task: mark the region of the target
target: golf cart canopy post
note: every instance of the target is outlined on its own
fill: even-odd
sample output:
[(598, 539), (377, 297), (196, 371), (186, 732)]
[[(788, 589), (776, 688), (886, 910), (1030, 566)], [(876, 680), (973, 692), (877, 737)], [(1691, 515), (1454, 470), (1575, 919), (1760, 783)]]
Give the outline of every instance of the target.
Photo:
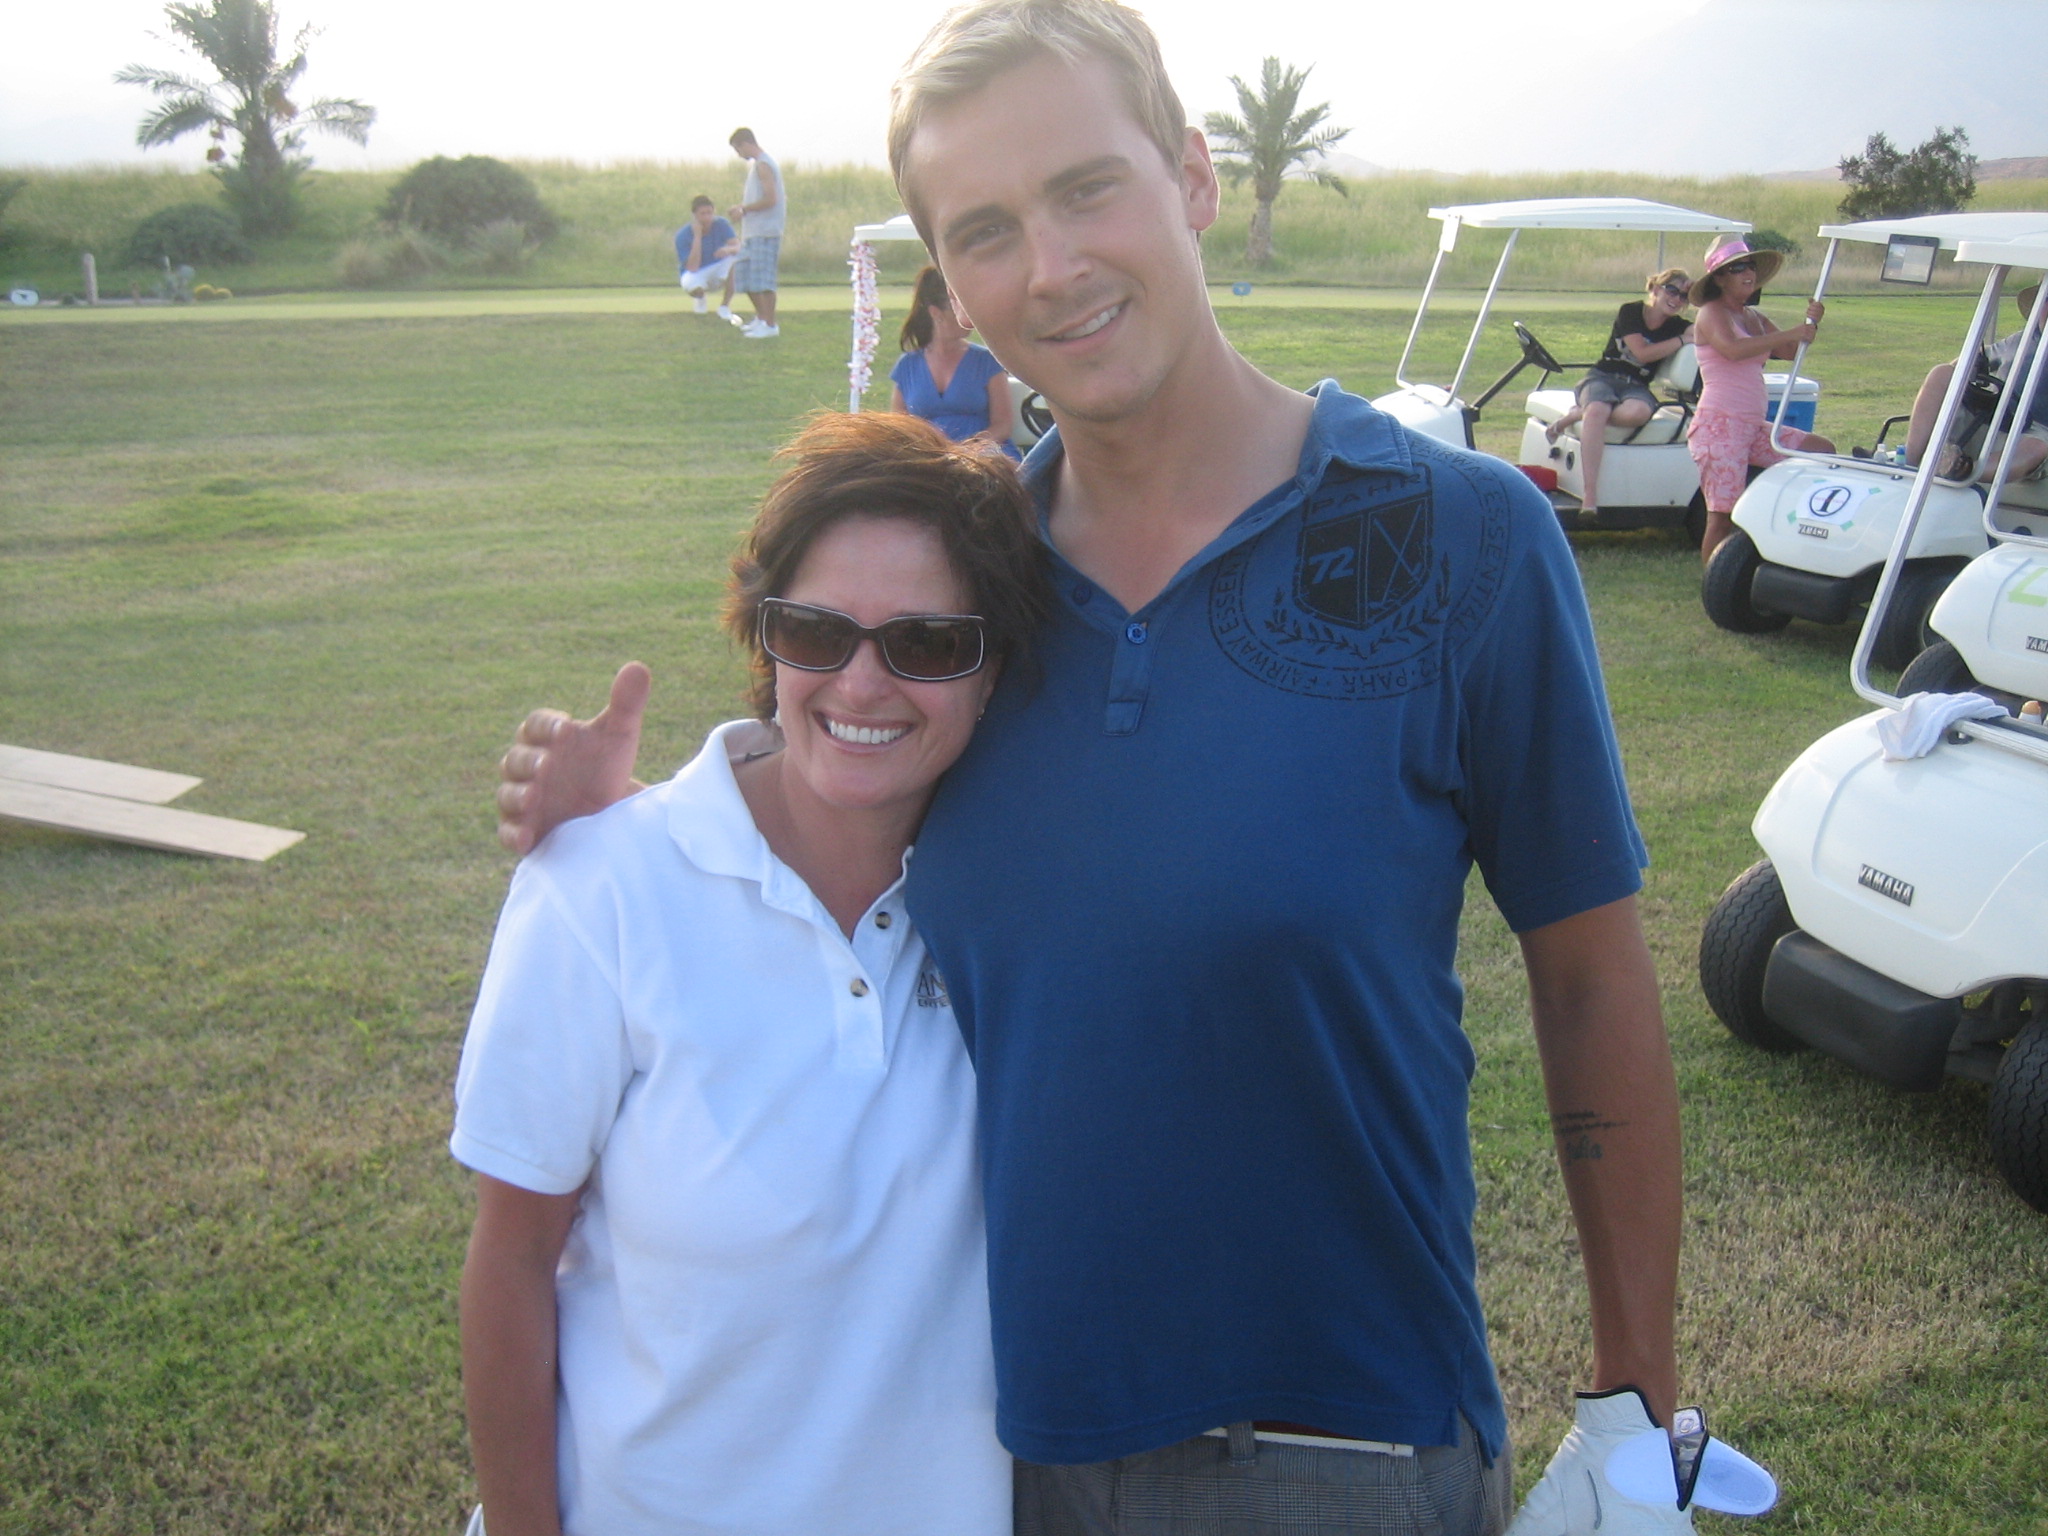
[[(1996, 521), (1997, 493), (2007, 482), (2012, 458), (2024, 434), (2014, 427), (2030, 418), (2030, 412), (2048, 374), (2048, 363), (2038, 346), (2024, 353), (2028, 363), (2020, 378), (2007, 379), (1998, 417), (2007, 423), (2006, 439), (1985, 505), (1984, 520), (1986, 531), (1996, 541), (2048, 549), (2048, 537), (2015, 532)], [(2019, 267), (2048, 269), (2048, 234), (2030, 239), (1995, 243), (1978, 240), (1960, 242), (1955, 260)], [(2040, 333), (2048, 306), (2048, 284), (2036, 283), (2038, 290), (2025, 329)]]
[[(2007, 242), (2025, 239), (2048, 239), (2048, 216), (2035, 212), (2003, 211), (1971, 213), (1959, 212), (1821, 226), (1816, 233), (1828, 241), (1814, 293), (1814, 302), (1825, 296), (1840, 243), (1844, 240), (1886, 247), (1896, 235), (1936, 241), (1939, 249), (1955, 252), (1964, 240)], [(1771, 446), (1778, 451), (1787, 452), (1779, 436), (1790, 397), (1788, 392), (1772, 416)], [(1791, 375), (1798, 379), (1809, 344), (1801, 343), (1792, 362)]]
[(878, 344), (880, 312), (877, 294), (878, 278), (873, 246), (878, 241), (922, 240), (906, 212), (880, 223), (857, 225), (853, 231), (849, 256), (853, 292), (852, 349), (849, 361), (849, 413), (858, 413), (871, 376), (873, 357)]
[[(1870, 682), (1870, 663), (1878, 627), (1875, 620), (1890, 603), (1928, 497), (1939, 454), (1929, 452), (1923, 456), (1882, 573), (1851, 660), (1851, 685), (1864, 700), (1888, 708), (1897, 708), (1903, 700)], [(2006, 277), (2015, 266), (2048, 267), (2048, 236), (2034, 243), (1973, 242), (1971, 259), (1991, 263), (1961, 355), (1967, 359), (1983, 349), (1991, 339)], [(2048, 765), (2048, 740), (2014, 722), (1956, 721), (1953, 731)], [(1970, 380), (1971, 369), (1955, 367), (1930, 437), (1930, 443), (1948, 442)], [(1987, 506), (1996, 501), (2011, 454), (2010, 441), (1995, 478), (1986, 491)], [(2028, 383), (2038, 378), (2041, 360), (2037, 352), (2027, 372)], [(2031, 320), (2044, 312), (2043, 295), (2038, 295)]]
[(1745, 222), (1636, 198), (1569, 198), (1520, 200), (1429, 209), (1429, 216), (1443, 222), (1437, 253), (1395, 374), (1401, 388), (1417, 387), (1405, 376), (1444, 261), (1455, 247), (1461, 229), (1506, 229), (1509, 233), (1447, 395), (1456, 400), (1522, 229), (1701, 235), (1746, 233), (1752, 226)]

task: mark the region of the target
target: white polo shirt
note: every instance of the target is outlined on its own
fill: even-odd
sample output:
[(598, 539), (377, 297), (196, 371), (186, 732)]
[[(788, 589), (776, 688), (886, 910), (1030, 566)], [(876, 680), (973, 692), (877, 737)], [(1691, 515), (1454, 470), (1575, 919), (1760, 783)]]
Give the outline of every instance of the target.
[(674, 780), (556, 831), (515, 872), (460, 1063), (452, 1153), (468, 1167), (537, 1193), (586, 1192), (558, 1271), (560, 1489), (568, 1535), (1005, 1536), (1011, 1529), (1010, 1460), (997, 1443), (971, 1071), (945, 992), (903, 910), (900, 879), (861, 919), (852, 942), (752, 825), (730, 759), (781, 745), (774, 728), (746, 720), (722, 726)]

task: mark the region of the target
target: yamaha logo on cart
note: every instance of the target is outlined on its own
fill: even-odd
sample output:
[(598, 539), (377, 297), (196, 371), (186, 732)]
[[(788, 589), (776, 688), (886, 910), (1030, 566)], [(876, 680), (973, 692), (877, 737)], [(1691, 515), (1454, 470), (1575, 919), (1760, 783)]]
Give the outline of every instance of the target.
[(1797, 526), (1797, 532), (1801, 535), (1825, 540), (1830, 537), (1830, 529), (1821, 525), (1806, 523), (1802, 523)]
[(2026, 639), (2026, 649), (2030, 652), (2048, 654), (2048, 637), (2028, 635)]
[(1914, 896), (1914, 885), (1866, 864), (1861, 866), (1858, 883), (1894, 901), (1910, 906)]

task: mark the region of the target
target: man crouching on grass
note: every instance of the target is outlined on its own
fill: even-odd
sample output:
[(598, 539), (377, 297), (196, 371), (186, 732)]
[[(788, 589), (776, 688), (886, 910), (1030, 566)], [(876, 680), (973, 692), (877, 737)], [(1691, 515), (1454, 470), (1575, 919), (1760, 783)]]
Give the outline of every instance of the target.
[[(1473, 1066), (1453, 963), (1466, 873), (1475, 860), (1521, 943), (1551, 1113), (1589, 1285), (1595, 1358), (1578, 1425), (1516, 1526), (1517, 1536), (1690, 1530), (1689, 1514), (1605, 1492), (1577, 1511), (1612, 1439), (1672, 1421), (1680, 1159), (1674, 1079), (1635, 901), (1643, 861), (1571, 553), (1545, 500), (1507, 465), (1414, 435), (1329, 381), (1302, 395), (1267, 378), (1228, 345), (1209, 307), (1197, 238), (1218, 216), (1218, 180), (1138, 14), (1108, 0), (996, 0), (949, 14), (896, 84), (889, 151), (901, 193), (962, 311), (1008, 370), (1045, 395), (1058, 425), (1027, 463), (1059, 575), (1036, 688), (1006, 678), (975, 741), (942, 786), (912, 860), (908, 901), (942, 969), (977, 1068), (1001, 1438), (1015, 1454), (1021, 1536), (1127, 1532), (1499, 1532), (1508, 1522), (1507, 1426), (1476, 1291), (1467, 1085)], [(530, 847), (601, 755), (621, 780), (636, 710), (626, 702), (598, 730), (544, 717), (507, 761), (506, 841)]]

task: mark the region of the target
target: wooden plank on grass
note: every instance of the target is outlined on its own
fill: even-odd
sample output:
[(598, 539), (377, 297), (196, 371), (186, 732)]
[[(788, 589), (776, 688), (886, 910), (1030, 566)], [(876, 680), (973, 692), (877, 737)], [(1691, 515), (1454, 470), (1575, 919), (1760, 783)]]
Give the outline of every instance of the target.
[(300, 832), (52, 786), (0, 778), (0, 815), (36, 824), (166, 850), (262, 861), (303, 839)]
[(95, 759), (37, 750), (0, 743), (0, 778), (155, 804), (165, 804), (203, 782), (196, 777)]

